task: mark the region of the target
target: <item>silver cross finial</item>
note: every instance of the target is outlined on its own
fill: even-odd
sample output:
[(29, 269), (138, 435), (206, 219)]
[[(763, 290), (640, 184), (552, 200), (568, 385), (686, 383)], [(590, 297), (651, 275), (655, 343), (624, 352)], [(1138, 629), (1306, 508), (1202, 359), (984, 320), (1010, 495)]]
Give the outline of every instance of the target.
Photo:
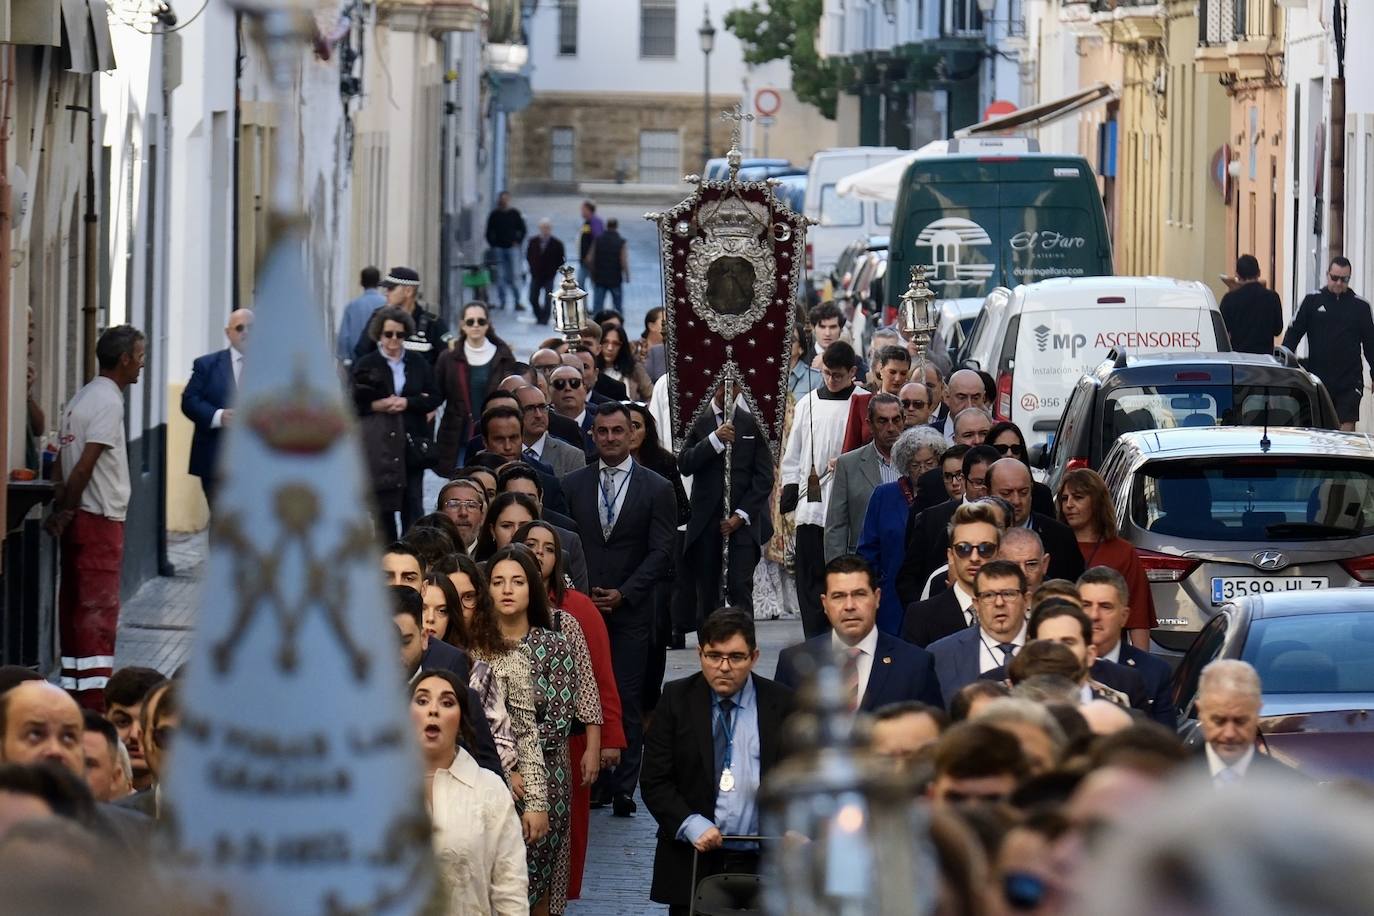
[(742, 123), (746, 121), (752, 122), (755, 118), (753, 114), (744, 112), (741, 105), (737, 102), (732, 110), (720, 112), (721, 121), (733, 121), (732, 136), (732, 146), (738, 150), (742, 139)]

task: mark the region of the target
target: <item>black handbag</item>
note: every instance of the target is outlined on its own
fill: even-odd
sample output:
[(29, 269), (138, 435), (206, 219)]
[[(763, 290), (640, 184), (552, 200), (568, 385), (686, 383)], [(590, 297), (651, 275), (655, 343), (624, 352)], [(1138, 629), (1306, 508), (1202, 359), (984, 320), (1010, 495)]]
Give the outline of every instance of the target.
[(406, 465), (411, 470), (424, 470), (434, 468), (438, 462), (437, 446), (433, 438), (426, 436), (417, 436), (406, 432)]

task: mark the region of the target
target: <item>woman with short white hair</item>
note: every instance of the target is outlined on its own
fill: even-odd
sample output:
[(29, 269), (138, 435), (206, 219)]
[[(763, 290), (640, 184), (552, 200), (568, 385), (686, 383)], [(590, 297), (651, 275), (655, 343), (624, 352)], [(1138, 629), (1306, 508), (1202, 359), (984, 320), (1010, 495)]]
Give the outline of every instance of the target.
[(902, 474), (896, 481), (879, 485), (870, 497), (856, 550), (879, 574), (881, 594), (878, 615), (878, 628), (885, 632), (900, 636), (904, 611), (896, 587), (896, 577), (904, 559), (907, 520), (917, 496), (918, 482), (922, 475), (940, 466), (940, 459), (949, 444), (938, 430), (927, 426), (919, 426), (904, 430), (892, 448), (892, 466)]

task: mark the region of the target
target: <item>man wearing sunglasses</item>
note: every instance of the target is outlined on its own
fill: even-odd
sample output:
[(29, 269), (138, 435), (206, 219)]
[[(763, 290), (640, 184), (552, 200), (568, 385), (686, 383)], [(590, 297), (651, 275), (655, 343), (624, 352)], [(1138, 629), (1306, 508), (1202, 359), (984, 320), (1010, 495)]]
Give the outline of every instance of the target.
[(576, 422), (583, 435), (582, 449), (590, 455), (595, 449), (590, 433), (596, 410), (587, 404), (588, 390), (580, 370), (570, 366), (560, 366), (550, 374), (550, 385), (554, 410), (560, 415)]
[(947, 705), (959, 690), (985, 673), (1010, 665), (1012, 658), (1026, 644), (1028, 594), (1024, 574), (1018, 565), (1009, 561), (991, 559), (981, 565), (974, 578), (976, 623), (930, 644), (928, 650), (935, 659), (936, 670)]
[(923, 647), (931, 645), (944, 637), (973, 627), (977, 619), (974, 582), (978, 571), (997, 554), (1002, 536), (998, 509), (990, 503), (963, 504), (955, 511), (947, 529), (947, 555), (952, 586), (926, 600), (909, 603), (904, 617), (901, 636), (907, 641)]
[(247, 308), (232, 311), (224, 331), (229, 343), (227, 348), (194, 359), (191, 377), (182, 394), (181, 411), (194, 425), (188, 472), (199, 479), (208, 505), (213, 513), (222, 430), (233, 422), (234, 411), (233, 406), (243, 370), (244, 350), (253, 322), (253, 312)]
[(1327, 270), (1327, 283), (1322, 289), (1308, 295), (1300, 305), (1283, 339), (1283, 347), (1295, 350), (1304, 337), (1308, 337), (1308, 356), (1304, 364), (1323, 381), (1330, 393), (1343, 429), (1349, 431), (1354, 430), (1364, 386), (1360, 352), (1363, 348), (1364, 359), (1374, 368), (1374, 323), (1369, 304), (1350, 289), (1352, 266), (1348, 258), (1337, 256), (1331, 260)]

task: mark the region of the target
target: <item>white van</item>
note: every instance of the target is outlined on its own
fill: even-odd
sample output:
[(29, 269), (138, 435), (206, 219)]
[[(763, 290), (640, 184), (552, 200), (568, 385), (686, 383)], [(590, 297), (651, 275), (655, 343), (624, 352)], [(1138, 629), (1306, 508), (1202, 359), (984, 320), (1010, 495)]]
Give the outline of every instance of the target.
[(1060, 277), (1009, 289), (997, 288), (988, 296), (970, 334), (965, 365), (990, 373), (996, 381), (995, 419), (1017, 422), (1030, 445), (1047, 442), (1079, 377), (1094, 370), (1114, 347), (1134, 352), (1230, 351), (1229, 340), (1213, 293), (1203, 283), (1156, 277)]
[(864, 201), (851, 197), (841, 197), (836, 192), (835, 184), (844, 177), (905, 154), (895, 147), (855, 147), (824, 150), (815, 153), (811, 161), (806, 186), (804, 214), (817, 223), (807, 230), (806, 247), (808, 275), (816, 289), (823, 287), (841, 251), (857, 239), (873, 235), (886, 235), (892, 222), (893, 203)]

